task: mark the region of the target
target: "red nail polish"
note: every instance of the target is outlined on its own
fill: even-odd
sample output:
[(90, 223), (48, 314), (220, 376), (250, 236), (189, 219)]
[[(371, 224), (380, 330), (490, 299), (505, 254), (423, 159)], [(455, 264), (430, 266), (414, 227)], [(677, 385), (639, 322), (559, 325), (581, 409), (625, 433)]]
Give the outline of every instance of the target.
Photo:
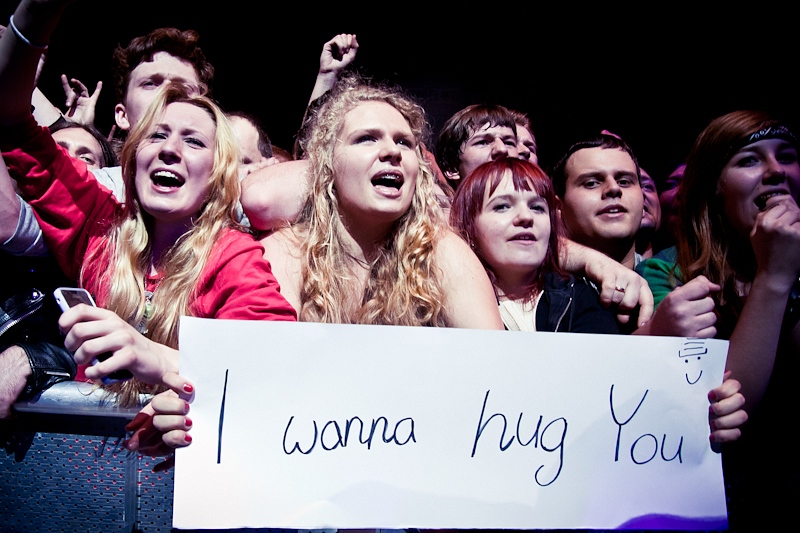
[(717, 397), (715, 391), (711, 390), (713, 391), (709, 391), (708, 396), (709, 401), (713, 402), (717, 401)]
[(187, 427), (191, 427), (193, 423), (191, 419), (188, 417), (186, 417), (185, 420), (185, 426)]
[(183, 390), (187, 393), (192, 393), (194, 389), (192, 385), (188, 383), (185, 383), (183, 386)]
[(190, 443), (192, 442), (192, 438), (191, 435), (187, 434), (186, 433), (184, 440), (186, 441), (184, 442)]
[(190, 409), (190, 404), (188, 402), (184, 402), (184, 413), (188, 413)]

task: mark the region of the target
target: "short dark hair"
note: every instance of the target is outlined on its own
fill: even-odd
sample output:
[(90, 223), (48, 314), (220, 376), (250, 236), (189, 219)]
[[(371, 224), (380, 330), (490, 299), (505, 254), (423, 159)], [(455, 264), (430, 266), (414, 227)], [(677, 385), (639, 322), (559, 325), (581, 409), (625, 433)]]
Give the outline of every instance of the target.
[(143, 36), (136, 37), (130, 41), (126, 47), (118, 45), (114, 52), (113, 58), (114, 66), (114, 79), (117, 102), (122, 102), (127, 94), (130, 73), (143, 62), (152, 61), (155, 54), (159, 52), (163, 52), (190, 63), (194, 68), (201, 86), (201, 91), (210, 96), (214, 73), (214, 68), (206, 59), (205, 55), (198, 45), (199, 35), (195, 30), (186, 30), (182, 31), (175, 28), (158, 28)]
[(255, 128), (258, 136), (258, 148), (259, 152), (263, 157), (268, 158), (273, 157), (273, 147), (269, 136), (263, 128), (259, 119), (255, 116), (249, 113), (241, 111), (226, 112), (227, 118), (237, 117), (247, 121)]
[[(509, 127), (516, 133), (516, 122), (514, 114), (508, 109), (499, 105), (473, 104), (457, 112), (447, 120), (439, 134), (436, 146), (436, 159), (443, 173), (457, 173), (459, 168), (462, 144), (466, 141), (479, 129), (488, 124), (492, 127), (501, 126)], [(462, 179), (467, 177), (462, 175)]]
[(567, 176), (566, 175), (566, 165), (570, 157), (579, 150), (592, 148), (613, 149), (625, 151), (631, 158), (635, 164), (636, 170), (637, 180), (640, 179), (640, 169), (638, 161), (630, 146), (622, 139), (616, 135), (601, 133), (602, 134), (588, 140), (577, 142), (570, 147), (554, 167), (551, 173), (551, 177), (556, 195), (563, 200), (565, 192)]
[(110, 143), (97, 128), (92, 125), (82, 124), (65, 119), (59, 120), (49, 127), (51, 134), (61, 130), (76, 128), (83, 129), (95, 138), (101, 148), (101, 154), (103, 161), (98, 162), (98, 167), (114, 167), (120, 165), (117, 156)]

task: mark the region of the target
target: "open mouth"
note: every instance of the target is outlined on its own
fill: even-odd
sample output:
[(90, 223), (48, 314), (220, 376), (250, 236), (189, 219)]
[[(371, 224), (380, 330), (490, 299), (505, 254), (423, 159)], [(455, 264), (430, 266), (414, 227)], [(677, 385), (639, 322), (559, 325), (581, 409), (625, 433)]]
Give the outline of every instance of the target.
[(167, 188), (176, 188), (180, 187), (184, 184), (184, 180), (174, 173), (167, 171), (157, 171), (151, 175), (151, 179), (155, 185)]
[(537, 239), (531, 234), (519, 234), (514, 236), (509, 240), (514, 241), (524, 241), (535, 242)]
[(383, 187), (398, 190), (402, 187), (404, 180), (402, 174), (396, 173), (382, 173), (372, 178), (371, 181), (374, 187)]
[(775, 190), (760, 195), (753, 201), (760, 211), (765, 210), (767, 202), (770, 198), (790, 194), (785, 190)]
[(615, 205), (613, 206), (609, 206), (599, 211), (597, 215), (612, 214), (618, 214), (627, 213), (627, 209), (622, 206)]
[(399, 173), (389, 172), (375, 175), (372, 179), (372, 186), (381, 191), (396, 193), (403, 187), (403, 175)]

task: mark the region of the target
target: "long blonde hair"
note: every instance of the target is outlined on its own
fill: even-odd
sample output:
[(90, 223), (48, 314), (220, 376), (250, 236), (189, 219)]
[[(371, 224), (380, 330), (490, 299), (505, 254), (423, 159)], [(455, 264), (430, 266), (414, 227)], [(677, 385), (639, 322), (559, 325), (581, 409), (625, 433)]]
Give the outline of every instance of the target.
[[(422, 108), (400, 92), (364, 83), (355, 78), (346, 78), (340, 82), (317, 112), (311, 129), (307, 150), (312, 180), (310, 195), (294, 231), (302, 243), (301, 254), (304, 260), (302, 275), (300, 320), (315, 322), (445, 326), (446, 320), (442, 303), (441, 274), (435, 264), (433, 250), (444, 218), (434, 195), (434, 175), (422, 155), (421, 145), (427, 126)], [(369, 277), (358, 308), (354, 313), (344, 302), (349, 302), (357, 281), (351, 270), (354, 262), (343, 237), (347, 233), (338, 213), (338, 202), (334, 187), (333, 150), (347, 113), (363, 102), (384, 102), (396, 109), (407, 121), (417, 141), (416, 152), (420, 166), (414, 194), (408, 211), (395, 222), (392, 231), (370, 267)]]
[[(152, 261), (152, 217), (141, 207), (135, 185), (136, 157), (139, 146), (153, 130), (169, 104), (181, 102), (191, 104), (207, 112), (216, 124), (214, 144), (214, 163), (207, 188), (207, 198), (191, 229), (179, 238), (160, 259), (156, 267), (163, 276), (152, 295), (152, 314), (146, 321), (145, 335), (152, 340), (173, 348), (178, 348), (178, 326), (181, 315), (195, 315), (192, 306), (198, 281), (210, 257), (214, 244), (225, 228), (242, 229), (236, 219), (236, 209), (240, 191), (238, 176), (238, 148), (233, 133), (222, 111), (207, 97), (189, 95), (183, 85), (167, 84), (129, 136), (123, 149), (121, 161), (126, 190), (126, 202), (118, 220), (113, 223), (102, 246), (96, 247), (93, 254), (84, 261), (80, 280), (92, 286), (103, 306), (113, 311), (134, 326), (145, 323), (146, 292), (145, 279)], [(134, 380), (110, 389), (120, 393), (122, 403), (134, 403), (139, 390), (149, 390)]]

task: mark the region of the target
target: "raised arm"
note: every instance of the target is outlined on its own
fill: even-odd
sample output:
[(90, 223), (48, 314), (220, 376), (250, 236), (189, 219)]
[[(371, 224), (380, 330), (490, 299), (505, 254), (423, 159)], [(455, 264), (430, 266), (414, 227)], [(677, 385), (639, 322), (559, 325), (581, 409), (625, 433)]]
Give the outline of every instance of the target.
[(20, 200), (15, 192), (11, 178), (1, 154), (0, 157), (0, 244), (5, 243), (15, 234), (20, 214)]
[[(742, 392), (747, 401), (745, 408), (751, 413), (761, 402), (773, 371), (787, 302), (792, 287), (800, 275), (800, 209), (790, 196), (770, 198), (767, 209), (759, 215), (750, 237), (757, 260), (757, 270), (746, 301), (731, 338), (727, 366), (742, 384)], [(793, 357), (800, 353), (800, 322), (789, 334)]]
[(8, 28), (0, 42), (0, 100), (3, 104), (0, 108), (0, 128), (22, 123), (31, 115), (31, 96), (34, 90), (36, 73), (40, 58), (46, 47), (64, 9), (72, 0), (22, 0), (15, 11)]
[(243, 209), (253, 228), (262, 231), (267, 231), (286, 226), (294, 222), (304, 206), (309, 190), (308, 160), (300, 160), (281, 163), (264, 168), (250, 174), (242, 181), (241, 201)]
[(359, 46), (355, 34), (340, 34), (324, 44), (320, 58), (320, 66), (316, 81), (309, 100), (309, 104), (330, 90), (336, 83), (339, 77), (339, 73), (351, 64), (356, 57), (358, 46)]

